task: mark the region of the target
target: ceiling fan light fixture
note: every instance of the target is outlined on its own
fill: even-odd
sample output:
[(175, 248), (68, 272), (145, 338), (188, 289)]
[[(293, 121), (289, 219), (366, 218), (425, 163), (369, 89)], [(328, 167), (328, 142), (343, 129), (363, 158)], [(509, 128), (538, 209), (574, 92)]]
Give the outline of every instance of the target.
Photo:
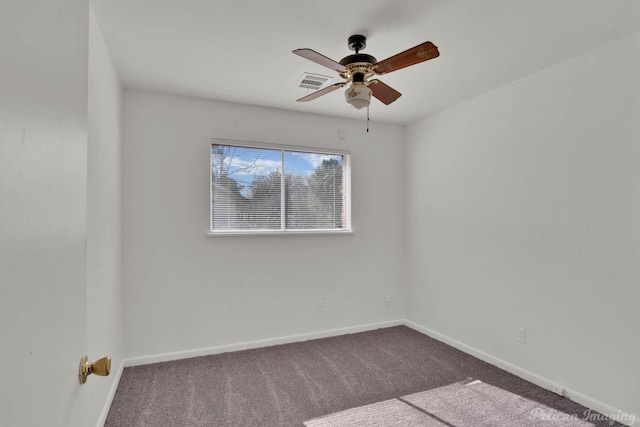
[(371, 98), (372, 92), (366, 85), (362, 84), (352, 84), (345, 92), (345, 98), (347, 103), (354, 108), (358, 110), (369, 106)]
[[(369, 80), (375, 75), (382, 75), (435, 58), (439, 56), (438, 48), (432, 42), (427, 41), (392, 56), (382, 61), (378, 61), (375, 57), (360, 52), (366, 45), (366, 36), (356, 34), (349, 37), (348, 48), (356, 53), (350, 55), (337, 62), (313, 50), (306, 48), (293, 50), (293, 53), (318, 64), (337, 72), (345, 81), (327, 86), (297, 100), (299, 102), (306, 102), (327, 94), (352, 83), (345, 93), (346, 102), (355, 109), (362, 109), (369, 106), (371, 95), (387, 106), (401, 97), (401, 93), (377, 79)], [(367, 87), (373, 83), (373, 90)]]

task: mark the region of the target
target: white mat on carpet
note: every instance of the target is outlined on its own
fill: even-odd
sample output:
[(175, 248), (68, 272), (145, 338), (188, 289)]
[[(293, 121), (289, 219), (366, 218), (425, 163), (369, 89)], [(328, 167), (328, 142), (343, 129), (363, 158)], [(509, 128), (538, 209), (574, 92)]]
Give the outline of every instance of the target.
[(447, 386), (377, 403), (363, 406), (308, 420), (303, 424), (308, 427), (343, 427), (347, 426), (370, 427), (475, 427), (488, 426), (492, 427), (505, 426), (534, 427), (593, 427), (593, 424), (581, 419), (575, 414), (566, 414), (531, 400), (479, 381), (452, 384)]

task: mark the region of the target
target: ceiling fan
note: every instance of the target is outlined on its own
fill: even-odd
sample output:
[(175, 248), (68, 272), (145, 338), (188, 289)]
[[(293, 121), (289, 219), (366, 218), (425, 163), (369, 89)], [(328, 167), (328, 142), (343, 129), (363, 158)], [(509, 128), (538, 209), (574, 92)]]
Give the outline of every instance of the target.
[(386, 105), (390, 104), (400, 97), (401, 93), (377, 79), (369, 79), (375, 75), (382, 75), (435, 58), (439, 56), (438, 48), (432, 43), (428, 41), (390, 57), (382, 61), (377, 61), (375, 57), (359, 52), (366, 47), (366, 37), (362, 35), (353, 35), (348, 38), (348, 48), (356, 53), (344, 58), (337, 62), (311, 49), (295, 49), (293, 53), (337, 72), (345, 81), (324, 88), (297, 100), (299, 102), (307, 102), (334, 91), (351, 83), (345, 93), (346, 102), (357, 109), (368, 107), (372, 95)]

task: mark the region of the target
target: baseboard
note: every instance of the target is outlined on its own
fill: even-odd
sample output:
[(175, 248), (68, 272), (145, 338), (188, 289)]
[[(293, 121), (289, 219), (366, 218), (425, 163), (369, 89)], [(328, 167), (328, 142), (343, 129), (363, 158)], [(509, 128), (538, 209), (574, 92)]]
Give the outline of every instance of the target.
[(405, 324), (403, 319), (366, 324), (355, 326), (287, 336), (238, 343), (184, 351), (129, 358), (125, 359), (124, 364), (127, 367), (182, 359), (215, 354), (270, 346), (310, 340), (354, 333), (401, 325)]
[(630, 426), (634, 425), (636, 415), (626, 413), (620, 410), (577, 391), (565, 387), (549, 379), (512, 364), (454, 339), (425, 327), (411, 321), (405, 320), (404, 325), (464, 352), (513, 374), (530, 382), (548, 390), (555, 392), (559, 389), (564, 390), (563, 395), (570, 400), (609, 417), (625, 425)]
[(122, 359), (115, 373), (111, 370), (111, 374), (114, 374), (113, 382), (106, 400), (104, 406), (97, 424), (97, 427), (103, 427), (105, 423), (119, 383), (126, 363)]

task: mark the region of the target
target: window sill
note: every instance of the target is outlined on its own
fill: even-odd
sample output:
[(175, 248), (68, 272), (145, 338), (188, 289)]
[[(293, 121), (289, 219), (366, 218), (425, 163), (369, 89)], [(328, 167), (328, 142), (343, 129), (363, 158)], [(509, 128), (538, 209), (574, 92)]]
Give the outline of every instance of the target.
[(217, 232), (208, 231), (206, 234), (207, 237), (232, 236), (261, 236), (276, 235), (280, 236), (285, 235), (349, 235), (353, 234), (353, 229), (348, 230), (299, 230), (289, 230), (285, 231), (281, 230), (275, 231), (247, 230), (249, 231), (215, 231)]

